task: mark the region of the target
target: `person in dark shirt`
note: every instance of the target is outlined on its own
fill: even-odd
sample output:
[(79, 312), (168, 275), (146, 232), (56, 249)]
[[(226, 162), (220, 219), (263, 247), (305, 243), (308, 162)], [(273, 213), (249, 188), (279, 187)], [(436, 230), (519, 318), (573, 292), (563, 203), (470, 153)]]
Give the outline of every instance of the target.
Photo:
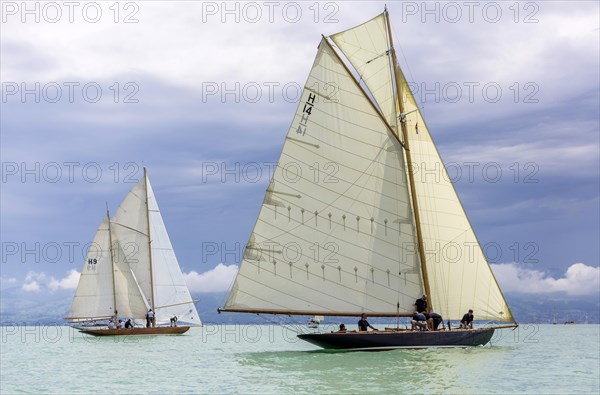
[(430, 312), (427, 317), (427, 319), (428, 325), (430, 330), (437, 331), (439, 326), (443, 321), (443, 319), (441, 315), (437, 313), (433, 312)]
[(364, 314), (361, 314), (361, 318), (358, 322), (358, 327), (359, 331), (368, 331), (368, 329), (369, 327), (374, 330), (376, 331), (377, 329), (368, 323), (366, 314), (362, 313)]
[(415, 303), (416, 309), (416, 311), (420, 313), (425, 312), (427, 312), (427, 295), (424, 294), (421, 298), (417, 299)]
[(472, 308), (471, 310), (470, 308), (468, 312), (463, 316), (461, 320), (460, 327), (465, 329), (468, 328), (473, 329), (473, 321), (474, 317)]
[(417, 328), (420, 330), (427, 330), (427, 319), (425, 315), (423, 313), (419, 312), (415, 312), (412, 318), (411, 323), (411, 330), (416, 330)]

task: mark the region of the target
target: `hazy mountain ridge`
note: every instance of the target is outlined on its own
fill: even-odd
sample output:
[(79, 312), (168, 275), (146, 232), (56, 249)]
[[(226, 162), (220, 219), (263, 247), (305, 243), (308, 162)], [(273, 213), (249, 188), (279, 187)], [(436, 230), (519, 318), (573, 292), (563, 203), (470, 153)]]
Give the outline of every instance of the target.
[[(600, 300), (597, 296), (589, 297), (569, 297), (558, 295), (534, 295), (508, 294), (507, 299), (513, 313), (519, 323), (551, 323), (556, 322), (561, 324), (567, 321), (595, 324), (600, 323)], [(72, 298), (72, 291), (61, 290), (52, 292), (27, 292), (18, 287), (2, 289), (0, 300), (0, 324), (5, 325), (17, 324), (22, 325), (57, 323), (62, 323), (68, 314)], [(217, 308), (223, 305), (226, 299), (226, 293), (202, 293), (193, 295), (194, 299), (200, 300), (196, 307), (204, 323), (227, 324), (257, 324), (288, 323), (292, 322), (301, 323), (307, 322), (305, 317), (261, 315), (251, 314), (218, 313)], [(387, 319), (372, 319), (373, 322), (391, 322)], [(339, 318), (333, 317), (325, 320), (329, 322), (338, 322)]]

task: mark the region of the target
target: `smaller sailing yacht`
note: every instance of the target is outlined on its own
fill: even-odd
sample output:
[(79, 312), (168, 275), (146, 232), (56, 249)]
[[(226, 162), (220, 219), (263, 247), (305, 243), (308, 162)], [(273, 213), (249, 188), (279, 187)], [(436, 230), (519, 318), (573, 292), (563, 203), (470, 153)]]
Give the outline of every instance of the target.
[[(99, 227), (88, 252), (72, 304), (70, 316), (65, 319), (78, 324), (81, 332), (95, 336), (126, 335), (182, 334), (189, 330), (190, 325), (202, 326), (173, 249), (158, 207), (150, 182), (144, 168), (144, 176), (133, 188), (122, 202), (111, 221), (108, 211)], [(95, 322), (108, 320), (114, 322), (118, 319), (131, 319), (135, 323), (133, 328), (119, 329), (110, 329), (104, 325), (98, 326)], [(148, 310), (153, 312), (153, 325), (146, 327)], [(178, 321), (185, 325), (177, 325)]]

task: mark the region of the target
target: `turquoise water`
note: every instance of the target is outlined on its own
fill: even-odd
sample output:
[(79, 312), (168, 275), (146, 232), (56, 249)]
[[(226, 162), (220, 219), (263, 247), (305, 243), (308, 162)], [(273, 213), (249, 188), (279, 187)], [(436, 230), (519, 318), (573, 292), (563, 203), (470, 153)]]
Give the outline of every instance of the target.
[(289, 393), (452, 393), (471, 394), (494, 393), (523, 393), (598, 394), (600, 390), (600, 325), (523, 325), (515, 331), (505, 329), (493, 339), (493, 346), (462, 349), (439, 349), (336, 353), (317, 351), (316, 347), (296, 339), (293, 331), (283, 326), (255, 325), (215, 326), (192, 329), (184, 336), (94, 338), (83, 335), (68, 327), (52, 326), (24, 327), (2, 327), (0, 363), (1, 393)]

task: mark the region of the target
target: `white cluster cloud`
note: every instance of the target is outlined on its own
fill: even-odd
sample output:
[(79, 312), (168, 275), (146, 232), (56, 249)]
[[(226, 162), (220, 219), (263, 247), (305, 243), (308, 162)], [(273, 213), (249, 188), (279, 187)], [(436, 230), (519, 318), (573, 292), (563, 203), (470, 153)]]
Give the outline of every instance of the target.
[(183, 273), (188, 287), (191, 292), (201, 292), (205, 293), (214, 292), (222, 292), (227, 291), (238, 271), (238, 266), (234, 265), (224, 265), (223, 263), (219, 263), (216, 267), (203, 273), (197, 273), (195, 270), (188, 273)]
[(71, 269), (66, 277), (59, 280), (56, 280), (53, 276), (48, 283), (48, 287), (52, 290), (63, 289), (75, 289), (77, 286), (79, 280), (80, 274), (77, 270)]
[(29, 271), (22, 286), (22, 289), (27, 292), (37, 292), (41, 290), (41, 286), (46, 282), (46, 277), (45, 273), (41, 272)]
[(491, 267), (503, 291), (509, 293), (539, 294), (562, 293), (572, 296), (594, 295), (600, 293), (600, 267), (589, 266), (583, 263), (576, 263), (571, 265), (566, 271), (563, 277), (559, 278), (555, 278), (542, 271), (524, 268), (515, 263), (505, 263), (501, 264), (492, 264)]
[(17, 279), (13, 277), (8, 277), (0, 276), (0, 289), (2, 289), (13, 286), (17, 283)]
[[(555, 278), (542, 271), (522, 267), (516, 263), (491, 264), (493, 271), (503, 291), (507, 293), (539, 294), (562, 293), (572, 296), (594, 295), (600, 293), (600, 267), (595, 267), (580, 263), (572, 264), (565, 272), (563, 277)], [(202, 273), (194, 271), (184, 273), (184, 277), (190, 291), (205, 293), (227, 291), (238, 271), (238, 266), (220, 263), (214, 268)], [(52, 291), (73, 289), (77, 287), (80, 274), (77, 270), (71, 269), (64, 278), (58, 279), (52, 276), (48, 278), (45, 273), (30, 271), (27, 275), (21, 289), (27, 292), (38, 292), (44, 289)], [(7, 279), (6, 282), (15, 283), (16, 279)]]
[[(192, 271), (183, 275), (191, 292), (222, 292), (227, 291), (235, 276), (238, 270), (238, 266), (219, 263), (215, 268), (202, 273)], [(70, 269), (65, 277), (57, 279), (53, 276), (48, 277), (44, 272), (29, 271), (21, 288), (25, 292), (38, 292), (44, 290), (49, 290), (51, 291), (76, 289), (81, 273), (74, 269)]]
[(78, 283), (80, 274), (77, 270), (71, 269), (65, 277), (61, 279), (57, 279), (52, 276), (49, 279), (44, 272), (39, 272), (31, 271), (26, 275), (25, 280), (21, 288), (23, 290), (27, 292), (38, 292), (44, 289), (48, 289), (52, 291), (63, 289), (65, 290), (70, 289), (75, 289)]

